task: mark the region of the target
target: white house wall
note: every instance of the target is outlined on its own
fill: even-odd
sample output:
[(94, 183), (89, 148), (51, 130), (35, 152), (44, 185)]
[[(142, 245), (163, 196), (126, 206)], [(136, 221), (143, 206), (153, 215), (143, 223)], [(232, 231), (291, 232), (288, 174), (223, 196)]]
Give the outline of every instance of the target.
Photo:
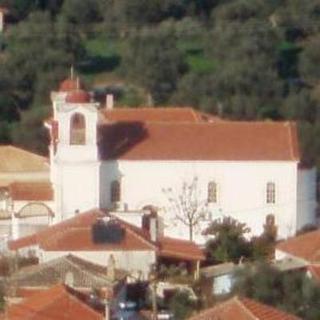
[(317, 205), (316, 194), (316, 167), (311, 169), (298, 169), (298, 178), (297, 201), (297, 229), (301, 228), (305, 225), (311, 223), (316, 223), (316, 209)]
[[(100, 188), (106, 196), (100, 195), (102, 207), (110, 207), (110, 187), (111, 181), (122, 175), (122, 201), (127, 204), (130, 210), (137, 210), (149, 204), (158, 206), (167, 226), (165, 230), (165, 235), (188, 239), (188, 228), (175, 220), (163, 190), (165, 188), (172, 188), (178, 196), (183, 182), (191, 182), (194, 177), (198, 178), (202, 193), (201, 197), (205, 202), (208, 182), (212, 180), (218, 183), (218, 203), (213, 206), (211, 220), (223, 216), (231, 216), (246, 223), (251, 228), (252, 234), (261, 234), (265, 221), (266, 215), (274, 213), (279, 237), (286, 237), (293, 234), (296, 230), (297, 226), (296, 216), (297, 212), (297, 162), (268, 162), (262, 161), (258, 162), (189, 161), (111, 161), (103, 163), (100, 175)], [(276, 184), (276, 205), (266, 204), (266, 185), (270, 180)], [(198, 236), (197, 241), (202, 243), (204, 238)], [(208, 220), (202, 227), (208, 225)]]

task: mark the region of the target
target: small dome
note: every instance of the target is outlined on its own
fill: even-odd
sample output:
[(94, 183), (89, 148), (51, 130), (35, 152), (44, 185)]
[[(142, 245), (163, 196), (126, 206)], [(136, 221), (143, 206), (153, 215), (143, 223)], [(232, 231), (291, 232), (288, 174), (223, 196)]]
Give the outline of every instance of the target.
[(89, 93), (83, 90), (77, 90), (70, 92), (66, 97), (66, 102), (69, 103), (88, 103), (91, 101), (91, 97)]
[(60, 83), (59, 90), (61, 92), (68, 92), (73, 91), (79, 89), (83, 89), (83, 85), (80, 81), (76, 79), (72, 79), (68, 78), (69, 79), (66, 79)]

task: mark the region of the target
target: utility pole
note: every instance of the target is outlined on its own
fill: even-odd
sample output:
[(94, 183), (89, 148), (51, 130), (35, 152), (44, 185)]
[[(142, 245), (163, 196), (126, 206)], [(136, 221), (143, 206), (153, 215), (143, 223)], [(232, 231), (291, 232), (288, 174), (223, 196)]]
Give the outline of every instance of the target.
[(151, 284), (151, 288), (152, 294), (151, 292), (152, 298), (152, 318), (153, 320), (157, 320), (157, 316), (158, 312), (157, 307), (157, 277), (157, 268), (156, 264), (152, 264), (150, 270), (151, 268), (149, 275), (149, 280)]

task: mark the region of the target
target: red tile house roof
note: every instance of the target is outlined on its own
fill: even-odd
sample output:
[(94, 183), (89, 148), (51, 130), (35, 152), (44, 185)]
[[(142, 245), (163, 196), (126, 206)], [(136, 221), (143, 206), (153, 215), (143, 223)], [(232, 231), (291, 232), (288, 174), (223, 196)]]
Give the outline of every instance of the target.
[(191, 320), (299, 320), (299, 318), (274, 308), (247, 298), (235, 297), (219, 304), (212, 308), (205, 310), (194, 316), (188, 319)]
[(80, 299), (79, 298), (75, 291), (63, 285), (58, 285), (33, 295), (19, 303), (10, 305), (6, 308), (5, 315), (1, 315), (0, 319), (17, 320), (43, 320), (47, 319), (54, 320), (72, 320), (76, 319), (87, 320), (101, 320), (105, 319), (104, 315), (96, 311), (91, 307)]
[(52, 186), (50, 182), (15, 182), (9, 185), (9, 192), (12, 199), (16, 201), (53, 201), (53, 191)]
[(317, 231), (313, 231), (291, 238), (290, 238), (285, 241), (281, 242), (276, 246), (276, 250), (284, 252), (295, 257), (303, 259), (309, 262), (320, 262), (320, 230), (315, 230)]
[(211, 123), (203, 122), (194, 123), (190, 122), (173, 123), (165, 122), (123, 122), (101, 125), (99, 129), (99, 150), (101, 159), (106, 160), (113, 159), (136, 160), (193, 160), (210, 161), (214, 160), (237, 161), (257, 161), (261, 160), (282, 161), (298, 161), (300, 156), (298, 147), (297, 132), (295, 124), (290, 122), (244, 122), (219, 121)]
[[(149, 107), (145, 108), (120, 108), (100, 111), (107, 122), (131, 122), (133, 121), (148, 122), (198, 122), (202, 120), (202, 114), (196, 111), (190, 107), (160, 107), (154, 108)], [(210, 117), (215, 118), (215, 117), (210, 115)]]
[(147, 250), (154, 250), (160, 257), (169, 257), (188, 260), (204, 260), (204, 253), (197, 245), (191, 242), (164, 237), (162, 237), (155, 243), (151, 241), (149, 233), (144, 230), (118, 219), (114, 219), (115, 223), (119, 224), (120, 227), (125, 229), (124, 237), (120, 242), (114, 243), (97, 243), (93, 241), (92, 232), (92, 226), (100, 219), (107, 217), (105, 213), (97, 209), (83, 213), (42, 230), (35, 234), (15, 240), (9, 242), (9, 250), (17, 250), (37, 245), (42, 249), (46, 251), (101, 251), (110, 250), (114, 251)]
[(63, 221), (57, 224), (48, 227), (35, 234), (28, 236), (9, 242), (9, 247), (11, 250), (15, 250), (35, 245), (39, 245), (39, 247), (47, 251), (91, 251), (114, 250), (154, 250), (155, 246), (146, 238), (135, 232), (133, 228), (128, 227), (128, 224), (120, 223), (126, 230), (124, 237), (120, 243), (95, 243), (92, 238), (92, 227), (97, 221), (99, 219), (106, 217), (106, 214), (97, 209), (98, 210), (92, 210)]
[(204, 260), (205, 258), (204, 252), (201, 250), (199, 248), (194, 242), (166, 237), (160, 238), (158, 243), (159, 251), (159, 255), (168, 258), (175, 258), (179, 259), (179, 258), (183, 259), (187, 258), (190, 260)]

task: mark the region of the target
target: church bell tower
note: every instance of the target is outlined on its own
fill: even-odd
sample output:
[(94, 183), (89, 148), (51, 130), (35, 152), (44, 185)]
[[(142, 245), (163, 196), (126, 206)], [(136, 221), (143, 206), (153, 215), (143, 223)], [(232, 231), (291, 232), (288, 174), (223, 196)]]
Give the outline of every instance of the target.
[(53, 118), (46, 123), (51, 135), (50, 154), (51, 179), (54, 189), (56, 212), (56, 222), (60, 221), (73, 216), (78, 213), (98, 207), (99, 203), (99, 168), (97, 140), (98, 104), (92, 101), (91, 94), (84, 90), (79, 80), (72, 77), (62, 82), (58, 92), (52, 92), (51, 96), (53, 107)]

